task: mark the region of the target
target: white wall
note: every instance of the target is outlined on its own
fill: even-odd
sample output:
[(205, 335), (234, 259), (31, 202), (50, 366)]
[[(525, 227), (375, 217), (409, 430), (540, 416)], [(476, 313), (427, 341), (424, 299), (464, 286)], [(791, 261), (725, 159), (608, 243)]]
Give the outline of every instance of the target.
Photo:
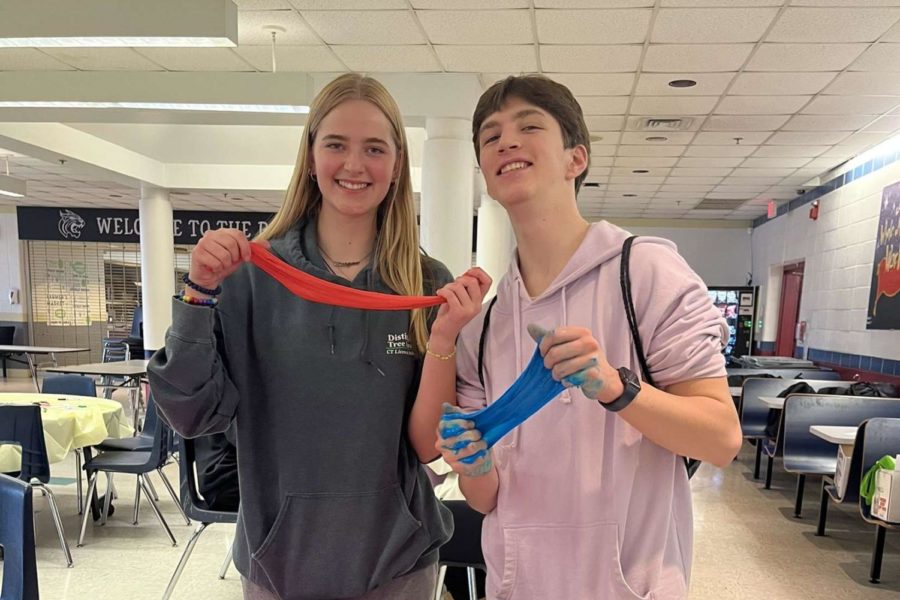
[(6, 321), (25, 322), (26, 316), (22, 304), (12, 305), (9, 300), (9, 290), (14, 289), (20, 290), (20, 302), (25, 300), (22, 291), (20, 257), (17, 222), (15, 209), (1, 208), (0, 213), (0, 321)]
[[(752, 237), (754, 280), (766, 286), (771, 267), (799, 261), (806, 261), (799, 319), (809, 324), (805, 347), (831, 351), (900, 360), (900, 331), (867, 331), (865, 327), (876, 235), (883, 188), (900, 180), (900, 163), (896, 162), (869, 175), (854, 181), (820, 198), (820, 213), (817, 222), (808, 218), (810, 203), (754, 229)], [(763, 289), (760, 294), (764, 324), (761, 340), (768, 343), (776, 339), (779, 298)]]
[[(637, 235), (655, 236), (671, 240), (678, 246), (678, 251), (709, 287), (718, 286), (745, 286), (751, 267), (751, 235), (747, 228), (718, 228), (646, 227), (626, 225), (624, 228)], [(754, 283), (763, 282), (754, 277)]]

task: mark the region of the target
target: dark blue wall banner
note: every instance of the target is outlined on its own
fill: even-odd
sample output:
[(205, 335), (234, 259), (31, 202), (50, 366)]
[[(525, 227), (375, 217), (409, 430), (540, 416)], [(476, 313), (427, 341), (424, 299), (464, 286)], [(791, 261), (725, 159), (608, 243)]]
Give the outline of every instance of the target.
[(881, 211), (878, 226), (874, 256), (867, 317), (867, 329), (900, 330), (900, 183), (896, 183), (883, 189)]
[[(139, 212), (135, 210), (33, 207), (17, 207), (18, 235), (21, 240), (140, 243), (140, 225)], [(251, 239), (265, 228), (274, 213), (203, 211), (174, 211), (173, 228), (174, 243), (191, 245), (196, 244), (206, 231), (224, 227), (240, 229)]]

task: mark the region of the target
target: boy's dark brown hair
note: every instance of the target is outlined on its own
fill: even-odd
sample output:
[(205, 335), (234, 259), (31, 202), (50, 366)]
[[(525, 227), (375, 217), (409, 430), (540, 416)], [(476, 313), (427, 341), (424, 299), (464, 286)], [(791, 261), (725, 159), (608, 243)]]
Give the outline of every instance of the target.
[(493, 84), (480, 98), (473, 115), (473, 142), (477, 160), (480, 164), (479, 134), (481, 126), (490, 115), (502, 109), (503, 104), (511, 97), (515, 97), (540, 108), (550, 114), (558, 123), (562, 132), (564, 148), (569, 149), (581, 144), (586, 148), (588, 156), (588, 164), (583, 173), (576, 178), (575, 183), (576, 195), (587, 176), (590, 165), (590, 140), (582, 109), (569, 89), (565, 86), (541, 75), (525, 75), (523, 76), (510, 76)]

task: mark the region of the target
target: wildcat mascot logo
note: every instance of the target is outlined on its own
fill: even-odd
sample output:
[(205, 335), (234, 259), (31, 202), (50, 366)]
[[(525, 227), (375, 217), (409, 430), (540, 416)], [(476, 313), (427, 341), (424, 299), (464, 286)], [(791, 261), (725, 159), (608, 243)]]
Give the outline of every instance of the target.
[(82, 231), (86, 224), (82, 217), (70, 210), (59, 210), (60, 218), (58, 225), (58, 231), (64, 238), (69, 239), (70, 237), (74, 239), (79, 239)]

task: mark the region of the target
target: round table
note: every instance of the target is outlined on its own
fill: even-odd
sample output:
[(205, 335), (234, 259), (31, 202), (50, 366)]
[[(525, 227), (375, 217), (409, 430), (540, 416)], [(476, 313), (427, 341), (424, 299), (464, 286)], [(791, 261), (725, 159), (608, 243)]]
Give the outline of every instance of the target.
[[(120, 402), (102, 398), (55, 394), (15, 393), (0, 393), (0, 405), (26, 405), (38, 403), (42, 406), (41, 415), (49, 462), (54, 463), (61, 461), (74, 449), (98, 444), (109, 438), (125, 438), (133, 435), (133, 430)], [(19, 470), (21, 463), (21, 448), (15, 444), (0, 445), (0, 472), (13, 472)]]

